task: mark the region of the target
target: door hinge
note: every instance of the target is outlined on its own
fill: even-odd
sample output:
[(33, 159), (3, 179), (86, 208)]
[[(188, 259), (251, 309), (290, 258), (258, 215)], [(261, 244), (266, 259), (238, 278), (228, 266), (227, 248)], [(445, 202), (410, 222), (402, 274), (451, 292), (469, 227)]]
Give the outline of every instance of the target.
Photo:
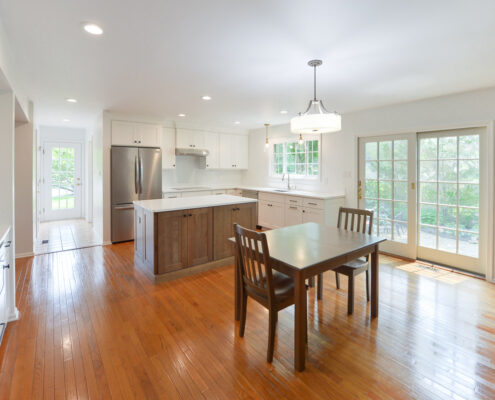
[(415, 188), (415, 182), (412, 182), (411, 185), (411, 189), (414, 190)]

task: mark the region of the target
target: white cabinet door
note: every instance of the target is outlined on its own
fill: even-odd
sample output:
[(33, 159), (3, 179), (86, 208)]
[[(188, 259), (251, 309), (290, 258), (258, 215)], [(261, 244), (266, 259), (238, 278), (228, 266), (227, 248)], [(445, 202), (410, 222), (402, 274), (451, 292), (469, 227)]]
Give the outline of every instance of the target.
[(145, 124), (135, 124), (135, 138), (137, 141), (138, 146), (147, 147), (160, 147), (161, 131), (161, 126), (157, 125)]
[(236, 169), (248, 169), (248, 136), (246, 135), (244, 136), (236, 135), (231, 137), (234, 139), (232, 141), (234, 158), (233, 163)]
[(206, 134), (202, 131), (196, 130), (181, 129), (177, 129), (177, 147), (182, 148), (196, 148), (201, 149), (205, 147), (204, 134)]
[(285, 214), (285, 222), (284, 226), (289, 226), (294, 225), (301, 224), (303, 220), (303, 214), (302, 209), (300, 206), (294, 205), (286, 205)]
[(171, 192), (169, 193), (163, 193), (163, 197), (164, 199), (173, 198), (178, 198), (182, 197), (181, 193), (179, 192)]
[(302, 221), (303, 223), (310, 222), (320, 223), (324, 223), (324, 210), (321, 209), (303, 208), (302, 213), (303, 211)]
[(112, 128), (111, 126), (112, 131), (111, 135), (112, 139), (111, 141), (113, 145), (132, 146), (137, 144), (137, 140), (135, 138), (135, 124), (130, 122), (118, 121), (112, 121)]
[(176, 165), (175, 146), (176, 148), (175, 141), (175, 129), (171, 128), (162, 128), (162, 138), (161, 142), (162, 154), (162, 169), (174, 169)]
[(206, 169), (219, 169), (219, 136), (217, 133), (209, 132), (205, 132), (204, 137), (204, 142), (205, 148), (209, 151), (209, 155), (206, 158)]
[(270, 228), (276, 228), (284, 226), (285, 221), (284, 210), (284, 204), (280, 203), (271, 202), (265, 201), (259, 201), (258, 214), (258, 224), (263, 227)]
[(224, 134), (219, 134), (219, 165), (221, 169), (233, 169), (234, 167), (233, 157), (232, 150), (232, 135)]

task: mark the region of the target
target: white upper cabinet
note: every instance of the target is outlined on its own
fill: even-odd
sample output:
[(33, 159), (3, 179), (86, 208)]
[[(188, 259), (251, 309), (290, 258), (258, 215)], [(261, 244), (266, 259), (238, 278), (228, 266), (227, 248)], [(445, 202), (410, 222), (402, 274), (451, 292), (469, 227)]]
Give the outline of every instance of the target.
[(241, 135), (219, 134), (220, 168), (223, 169), (248, 169), (248, 137), (245, 135)]
[(176, 147), (181, 148), (196, 148), (201, 149), (205, 148), (205, 131), (182, 129), (177, 129), (176, 140)]
[(161, 146), (162, 150), (162, 169), (174, 169), (176, 165), (176, 154), (175, 156), (176, 141), (175, 128), (169, 128), (163, 127), (162, 130)]
[(216, 169), (220, 168), (219, 149), (219, 134), (212, 132), (204, 132), (204, 141), (205, 149), (209, 150), (209, 154), (206, 158), (206, 169)]
[(132, 146), (151, 147), (160, 147), (161, 137), (161, 126), (157, 125), (120, 121), (112, 121), (112, 145)]

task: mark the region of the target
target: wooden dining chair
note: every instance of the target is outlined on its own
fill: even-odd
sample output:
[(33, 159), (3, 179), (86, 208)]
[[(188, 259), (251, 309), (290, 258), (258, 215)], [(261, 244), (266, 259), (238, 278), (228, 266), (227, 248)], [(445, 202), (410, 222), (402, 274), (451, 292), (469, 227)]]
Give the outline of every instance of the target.
[[(370, 301), (369, 260), (369, 256), (365, 256), (351, 261), (335, 269), (336, 283), (337, 288), (340, 289), (340, 284), (339, 273), (348, 276), (348, 314), (352, 314), (354, 309), (354, 278), (362, 272), (366, 272), (366, 293), (367, 301)], [(372, 233), (373, 211), (369, 210), (350, 208), (340, 207), (338, 217), (337, 227), (346, 230), (370, 234)], [(323, 275), (319, 273), (317, 284), (317, 297), (321, 300), (323, 288)]]
[(294, 280), (285, 274), (272, 270), (269, 251), (265, 233), (259, 232), (241, 227), (237, 224), (234, 225), (238, 262), (236, 268), (239, 268), (238, 272), (241, 279), (241, 302), (239, 336), (243, 338), (245, 329), (247, 306), (247, 298), (250, 297), (268, 309), (269, 313), (269, 331), (268, 340), (267, 361), (271, 363), (273, 359), (275, 332), (279, 311), (295, 303), (294, 286)]

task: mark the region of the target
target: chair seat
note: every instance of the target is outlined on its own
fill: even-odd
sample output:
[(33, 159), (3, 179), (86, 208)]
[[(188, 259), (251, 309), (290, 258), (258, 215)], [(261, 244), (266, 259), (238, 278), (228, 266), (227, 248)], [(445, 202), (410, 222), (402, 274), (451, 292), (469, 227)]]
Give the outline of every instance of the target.
[(363, 270), (367, 269), (368, 265), (368, 261), (364, 258), (360, 258), (353, 260), (335, 269), (336, 272), (343, 272), (352, 271), (350, 270), (357, 272), (357, 270)]
[[(274, 270), (272, 270), (272, 280), (274, 291), (275, 299), (277, 303), (280, 303), (294, 295), (294, 279), (284, 274)], [(254, 297), (258, 297), (266, 301), (268, 300), (268, 294), (256, 292), (254, 292), (251, 288), (247, 287), (246, 288)]]

